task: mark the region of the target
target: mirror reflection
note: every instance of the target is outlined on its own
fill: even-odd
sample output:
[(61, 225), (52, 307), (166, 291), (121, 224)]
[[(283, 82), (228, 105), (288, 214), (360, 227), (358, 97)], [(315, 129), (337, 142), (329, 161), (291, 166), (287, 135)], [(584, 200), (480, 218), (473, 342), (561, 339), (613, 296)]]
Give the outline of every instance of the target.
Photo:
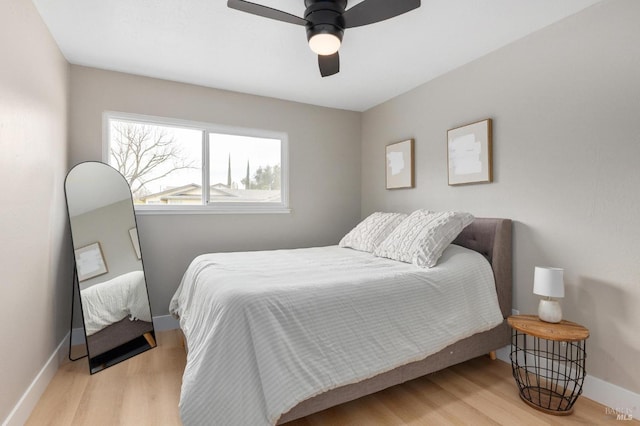
[(91, 374), (155, 346), (155, 338), (130, 188), (122, 175), (116, 170), (106, 164), (95, 162), (86, 162), (76, 166), (68, 173), (65, 186), (76, 266), (76, 274), (80, 297)]

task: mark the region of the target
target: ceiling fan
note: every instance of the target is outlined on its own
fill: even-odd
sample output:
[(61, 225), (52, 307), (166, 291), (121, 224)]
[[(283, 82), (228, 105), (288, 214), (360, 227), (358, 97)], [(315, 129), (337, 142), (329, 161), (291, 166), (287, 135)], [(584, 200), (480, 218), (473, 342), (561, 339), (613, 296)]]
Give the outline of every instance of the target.
[(306, 9), (303, 18), (272, 8), (243, 0), (228, 0), (227, 4), (230, 8), (260, 16), (306, 27), (307, 37), (311, 50), (317, 54), (319, 67), (322, 78), (338, 73), (340, 68), (338, 51), (340, 47), (345, 29), (376, 23), (403, 14), (419, 7), (421, 0), (365, 0), (347, 10), (347, 0), (304, 0)]

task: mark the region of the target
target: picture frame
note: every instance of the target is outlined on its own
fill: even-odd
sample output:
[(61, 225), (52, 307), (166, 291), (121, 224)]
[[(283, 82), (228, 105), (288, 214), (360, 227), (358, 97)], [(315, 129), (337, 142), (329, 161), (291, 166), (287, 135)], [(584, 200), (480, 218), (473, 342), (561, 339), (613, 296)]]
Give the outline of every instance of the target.
[(139, 240), (138, 236), (137, 229), (136, 227), (129, 229), (129, 234), (131, 239), (134, 250), (138, 260), (141, 260), (141, 252), (139, 244)]
[(106, 264), (101, 246), (99, 241), (74, 250), (77, 272), (78, 281), (82, 282), (95, 277), (108, 273), (108, 269)]
[(403, 141), (390, 144), (385, 147), (386, 189), (394, 189), (413, 188), (415, 185), (414, 162), (414, 139), (408, 139)]
[(492, 119), (486, 119), (448, 130), (447, 137), (448, 183), (450, 186), (481, 183), (489, 183), (493, 181), (492, 146)]

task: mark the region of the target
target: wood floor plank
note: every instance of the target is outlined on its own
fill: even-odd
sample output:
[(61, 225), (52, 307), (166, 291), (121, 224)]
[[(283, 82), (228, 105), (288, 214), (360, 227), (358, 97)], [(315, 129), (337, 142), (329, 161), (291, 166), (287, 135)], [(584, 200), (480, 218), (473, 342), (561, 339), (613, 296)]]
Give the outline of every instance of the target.
[[(492, 361), (487, 357), (481, 357), (446, 369), (289, 423), (288, 426), (367, 425), (383, 426), (470, 425), (617, 425), (615, 414), (608, 413), (605, 407), (583, 396), (576, 402), (574, 415), (560, 417), (542, 413), (528, 406), (519, 398), (510, 365), (498, 360)], [(86, 359), (61, 366), (26, 423), (30, 426), (53, 425), (102, 426), (181, 425), (178, 408), (182, 375), (186, 361), (180, 330), (156, 333), (158, 347), (94, 375), (89, 375)], [(634, 420), (624, 425), (640, 424)]]
[(492, 383), (487, 383), (483, 386), (473, 383), (472, 381), (450, 369), (447, 369), (436, 373), (431, 376), (430, 380), (437, 384), (464, 403), (486, 414), (492, 419), (500, 424), (513, 424), (514, 421), (522, 421), (527, 424), (535, 423), (537, 417), (526, 407), (521, 407), (518, 405), (509, 406), (500, 398), (496, 397), (489, 388)]
[(406, 383), (410, 387), (414, 387), (419, 393), (422, 399), (429, 404), (429, 409), (444, 416), (447, 422), (443, 424), (460, 425), (467, 424), (465, 419), (474, 419), (475, 425), (493, 425), (497, 423), (493, 420), (482, 411), (465, 403), (450, 392), (433, 381), (429, 375)]
[(445, 417), (438, 413), (430, 403), (420, 396), (418, 392), (411, 388), (406, 386), (396, 386), (379, 393), (376, 397), (376, 402), (386, 406), (391, 410), (396, 413), (401, 420), (402, 424), (409, 425), (438, 424), (444, 424), (447, 422)]

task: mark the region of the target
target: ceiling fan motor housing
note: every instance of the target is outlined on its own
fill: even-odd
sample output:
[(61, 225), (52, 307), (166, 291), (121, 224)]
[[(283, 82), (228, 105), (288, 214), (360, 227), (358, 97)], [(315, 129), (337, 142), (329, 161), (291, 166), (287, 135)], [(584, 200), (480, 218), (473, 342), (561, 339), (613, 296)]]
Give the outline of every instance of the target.
[(337, 37), (341, 42), (343, 37), (345, 25), (344, 19), (342, 15), (347, 7), (347, 0), (305, 0), (305, 4), (306, 8), (304, 17), (308, 22), (306, 25), (307, 39), (310, 40), (314, 35), (321, 34), (331, 34)]

